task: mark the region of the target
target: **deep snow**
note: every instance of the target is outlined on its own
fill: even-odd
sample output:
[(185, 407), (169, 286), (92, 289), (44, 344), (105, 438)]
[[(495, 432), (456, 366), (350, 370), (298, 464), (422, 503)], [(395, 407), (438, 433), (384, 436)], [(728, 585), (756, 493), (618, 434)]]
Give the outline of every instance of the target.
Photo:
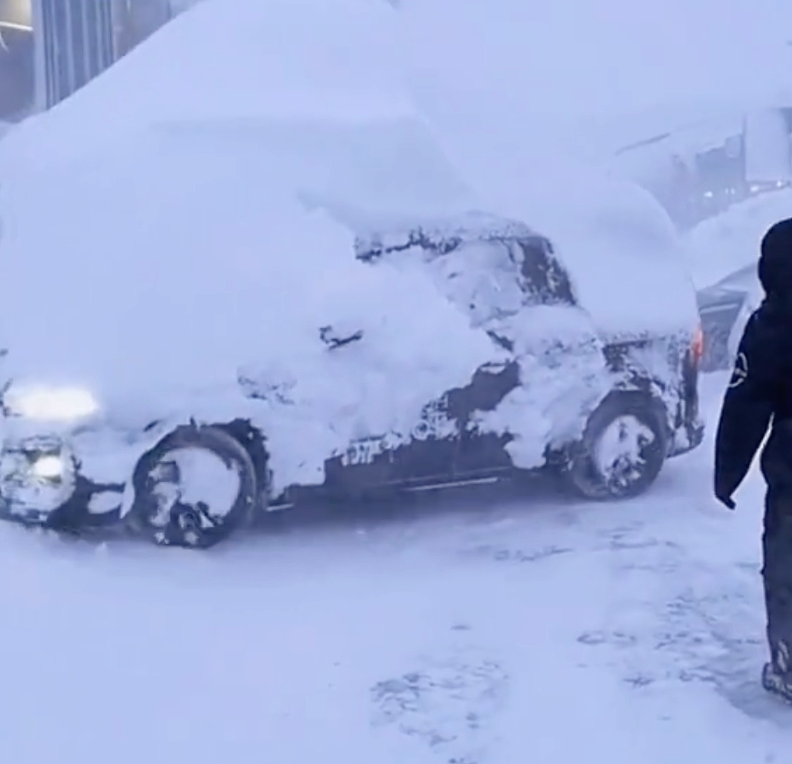
[[(138, 457), (171, 429), (194, 420), (212, 424), (245, 416), (266, 436), (273, 497), (292, 485), (321, 484), (326, 458), (344, 454), (353, 440), (402, 443), (416, 431), (425, 406), (468, 384), (477, 368), (504, 358), (483, 325), (470, 326), (470, 303), (504, 303), (504, 286), (520, 297), (507, 333), (514, 342), (527, 390), (519, 390), (481, 426), (516, 433), (509, 453), (520, 467), (542, 466), (548, 445), (559, 447), (578, 436), (591, 412), (615, 384), (593, 330), (614, 341), (654, 334), (689, 342), (698, 320), (694, 291), (684, 271), (673, 226), (658, 202), (633, 184), (575, 170), (558, 194), (536, 186), (531, 199), (489, 194), (481, 202), (460, 176), (412, 99), (407, 82), (399, 13), (385, 3), (347, 0), (331, 7), (313, 0), (212, 0), (182, 15), (57, 108), (24, 122), (0, 143), (0, 204), (5, 225), (0, 262), (0, 346), (7, 350), (0, 373), (17, 398), (39, 388), (83, 388), (97, 400), (92, 415), (58, 423), (57, 432), (77, 432), (77, 455), (89, 480), (123, 484)], [(503, 246), (497, 248), (508, 275), (500, 284), (470, 245), (433, 270), (406, 256), (366, 265), (353, 257), (356, 234), (372, 228), (390, 233), (441, 217), (464, 226), (470, 212), (492, 203), (496, 214), (506, 213), (550, 236), (574, 284), (581, 308), (542, 310), (524, 297), (518, 270)], [(201, 41), (220, 34), (232, 53), (215, 69), (201, 51)], [(51, 423), (7, 423), (17, 436), (52, 435)], [(561, 355), (563, 373), (549, 360), (547, 337), (582, 351)], [(331, 351), (321, 339), (321, 328), (359, 340)]]
[[(416, 508), (372, 508), (372, 513), (312, 523), (303, 514), (284, 515), (272, 534), (260, 533), (203, 556), (119, 542), (104, 548), (0, 526), (0, 601), (5, 627), (0, 634), (4, 687), (0, 708), (0, 753), (15, 764), (129, 764), (306, 762), (485, 764), (586, 761), (628, 764), (786, 762), (792, 717), (764, 700), (757, 682), (764, 653), (759, 561), (761, 486), (755, 473), (738, 496), (738, 513), (731, 515), (710, 498), (711, 442), (705, 446), (670, 463), (647, 498), (625, 504), (568, 504), (549, 496), (427, 500)], [(142, 93), (149, 110), (131, 108), (135, 99), (111, 98), (148, 47), (142, 46), (105, 78), (41, 120), (33, 120), (3, 141), (4, 173), (22, 172), (26, 164), (68, 163), (109, 144), (160, 108), (180, 107), (204, 117), (205, 90), (173, 95), (180, 73), (159, 65)], [(527, 128), (516, 120), (490, 139), (503, 150), (466, 158), (489, 181), (526, 166), (509, 154)], [(225, 91), (198, 34), (189, 55), (234, 119), (254, 117)], [(393, 99), (374, 98), (372, 78), (363, 77), (359, 92), (382, 117), (403, 116), (398, 86)], [(536, 37), (500, 20), (516, 34), (502, 50), (517, 61)], [(705, 408), (712, 414), (726, 380), (718, 376), (704, 381)], [(480, 103), (467, 127), (495, 126), (500, 117)], [(515, 85), (506, 106), (518, 111), (535, 89)], [(235, 94), (257, 89), (263, 69), (255, 66)], [(357, 63), (380, 60), (364, 45), (353, 50)], [(73, 141), (47, 144), (49, 125)], [(170, 43), (167, 28), (151, 41), (161, 53)], [(557, 4), (545, 12), (563, 23), (569, 7)], [(603, 40), (586, 37), (589, 48), (593, 61), (603, 49)], [(496, 78), (493, 68), (478, 81), (481, 96)], [(183, 16), (195, 30), (209, 9)], [(502, 197), (518, 198), (519, 183), (498, 189)], [(68, 272), (67, 251), (49, 280)], [(739, 14), (716, 17), (742, 31)], [(341, 39), (335, 52), (342, 64), (349, 49)], [(645, 38), (621, 41), (633, 52)], [(43, 244), (47, 231), (26, 234)], [(31, 259), (27, 272), (32, 279), (39, 264)], [(265, 50), (251, 44), (238, 54)], [(473, 32), (481, 15), (466, 20)], [(589, 24), (575, 20), (588, 37)]]
[[(326, 458), (344, 453), (353, 440), (369, 437), (407, 439), (427, 404), (468, 383), (477, 367), (501, 360), (503, 352), (444, 297), (423, 270), (366, 264), (354, 258), (355, 230), (337, 220), (338, 206), (372, 219), (465, 212), (469, 193), (433, 142), (400, 77), (392, 7), (367, 0), (347, 0), (332, 7), (307, 0), (209, 2), (184, 14), (60, 106), (19, 126), (0, 145), (4, 231), (0, 269), (0, 346), (7, 350), (0, 373), (24, 394), (28, 389), (84, 388), (98, 401), (92, 415), (58, 423), (57, 432), (78, 430), (77, 445), (85, 474), (98, 482), (126, 482), (137, 457), (173, 427), (194, 420), (215, 423), (245, 416), (266, 433), (274, 497), (290, 485), (322, 483)], [(207, 60), (200, 43), (222, 32), (233, 51), (220, 71)], [(321, 339), (323, 327), (341, 337), (360, 334), (359, 340), (334, 351)], [(51, 425), (23, 423), (24, 435), (53, 433)], [(163, 430), (140, 435), (155, 420)]]
[(709, 219), (703, 221), (685, 235), (685, 247), (692, 278), (698, 289), (706, 288), (733, 274), (758, 262), (761, 240), (771, 225), (782, 219), (792, 217), (792, 191), (784, 189), (751, 198)]
[[(98, 548), (4, 526), (0, 529), (0, 600), (5, 626), (0, 636), (5, 691), (0, 706), (0, 740), (15, 764), (80, 764), (190, 761), (200, 764), (261, 762), (262, 756), (290, 764), (351, 761), (510, 764), (530, 758), (558, 763), (583, 759), (617, 764), (716, 761), (727, 763), (786, 761), (792, 728), (792, 711), (765, 701), (756, 681), (764, 654), (759, 562), (761, 485), (755, 473), (740, 493), (734, 515), (715, 506), (709, 495), (710, 442), (704, 448), (670, 463), (652, 493), (640, 501), (598, 506), (564, 503), (549, 497), (426, 501), (416, 508), (383, 508), (330, 520), (304, 514), (282, 515), (281, 530), (241, 540), (211, 554), (170, 553), (133, 543)], [(725, 380), (720, 376), (705, 380), (706, 410), (712, 414)]]

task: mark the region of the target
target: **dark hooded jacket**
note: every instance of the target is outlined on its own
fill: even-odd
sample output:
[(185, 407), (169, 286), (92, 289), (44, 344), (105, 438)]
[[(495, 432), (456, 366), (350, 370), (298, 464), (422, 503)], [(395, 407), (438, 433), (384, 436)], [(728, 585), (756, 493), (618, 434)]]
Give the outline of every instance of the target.
[(771, 433), (762, 455), (762, 470), (770, 488), (788, 491), (792, 502), (792, 218), (775, 224), (763, 238), (758, 268), (758, 275), (766, 296), (762, 304), (749, 319), (740, 343), (733, 373), (724, 399), (716, 436), (715, 469), (715, 494), (721, 499), (729, 499), (744, 479), (768, 429), (772, 424)]

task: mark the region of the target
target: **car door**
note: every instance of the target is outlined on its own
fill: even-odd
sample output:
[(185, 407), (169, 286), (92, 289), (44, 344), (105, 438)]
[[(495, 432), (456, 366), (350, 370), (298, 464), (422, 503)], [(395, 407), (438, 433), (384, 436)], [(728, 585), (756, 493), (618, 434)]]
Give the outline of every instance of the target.
[[(348, 452), (327, 468), (328, 479), (344, 484), (440, 484), (455, 479), (460, 464), (470, 459), (506, 466), (502, 438), (481, 437), (475, 441), (477, 450), (474, 455), (472, 443), (465, 431), (475, 410), (495, 405), (513, 387), (518, 376), (507, 350), (502, 347), (503, 363), (490, 368), (476, 370), (469, 385), (450, 391), (425, 405), (420, 419), (409, 434), (409, 440), (391, 448), (384, 438), (373, 438), (351, 444)], [(519, 263), (511, 259), (511, 243), (499, 240), (491, 234), (462, 240), (451, 235), (434, 238), (410, 232), (405, 234), (410, 244), (380, 250), (377, 255), (366, 253), (360, 259), (371, 261), (380, 256), (413, 259), (412, 266), (427, 268), (440, 292), (470, 317), (471, 324), (485, 331), (484, 325), (495, 317), (511, 315), (520, 310), (526, 296), (520, 285)], [(493, 336), (493, 348), (500, 347), (497, 338)]]
[(512, 461), (506, 449), (513, 437), (508, 433), (488, 430), (479, 425), (481, 415), (495, 410), (521, 383), (520, 363), (516, 356), (513, 338), (515, 327), (531, 319), (531, 308), (546, 305), (574, 306), (571, 283), (567, 273), (555, 257), (550, 241), (538, 235), (492, 236), (473, 251), (461, 252), (459, 267), (468, 271), (467, 281), (470, 286), (464, 296), (464, 302), (472, 320), (488, 332), (494, 343), (502, 347), (506, 354), (502, 363), (479, 369), (467, 387), (450, 394), (452, 416), (459, 422), (460, 440), (455, 463), (455, 473), (462, 478), (481, 473), (489, 474), (511, 469)]

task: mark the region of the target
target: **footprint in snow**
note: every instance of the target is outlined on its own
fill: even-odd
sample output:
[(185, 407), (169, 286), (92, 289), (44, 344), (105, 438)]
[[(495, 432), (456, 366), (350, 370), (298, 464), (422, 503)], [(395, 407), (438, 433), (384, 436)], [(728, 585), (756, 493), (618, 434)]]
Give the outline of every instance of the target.
[(508, 677), (503, 667), (494, 661), (469, 662), (460, 660), (437, 661), (422, 669), (406, 673), (399, 677), (378, 682), (370, 691), (374, 709), (372, 723), (378, 726), (395, 725), (403, 734), (419, 738), (443, 757), (448, 764), (475, 764), (494, 741), (490, 723), (504, 705), (508, 682)]

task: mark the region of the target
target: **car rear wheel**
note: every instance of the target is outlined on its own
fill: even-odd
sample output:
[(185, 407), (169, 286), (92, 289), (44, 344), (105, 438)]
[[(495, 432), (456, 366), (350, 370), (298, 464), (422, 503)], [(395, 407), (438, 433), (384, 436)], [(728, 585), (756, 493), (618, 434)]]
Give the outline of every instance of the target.
[(565, 474), (568, 483), (578, 495), (594, 500), (607, 500), (631, 498), (642, 494), (654, 483), (664, 464), (668, 448), (667, 428), (658, 407), (642, 395), (626, 392), (611, 395), (595, 410), (589, 419), (582, 438), (571, 450)]
[(221, 429), (213, 427), (184, 426), (176, 429), (139, 460), (134, 473), (135, 500), (128, 516), (129, 527), (137, 534), (158, 545), (198, 549), (207, 549), (226, 539), (233, 533), (251, 522), (257, 499), (256, 473), (249, 454), (237, 440)]

